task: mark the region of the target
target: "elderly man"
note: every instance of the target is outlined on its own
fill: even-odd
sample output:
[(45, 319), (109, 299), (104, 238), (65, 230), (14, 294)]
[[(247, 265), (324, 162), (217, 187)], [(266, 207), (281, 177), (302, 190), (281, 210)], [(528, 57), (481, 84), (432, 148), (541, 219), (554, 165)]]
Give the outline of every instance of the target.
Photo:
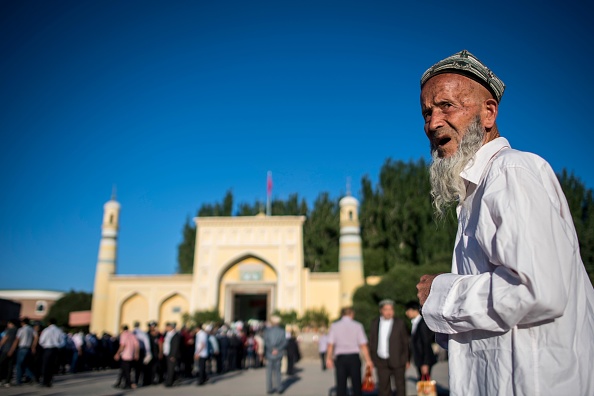
[(554, 172), (543, 159), (533, 154), (512, 149), (506, 139), (500, 136), (496, 120), (505, 84), (469, 52), (463, 51), (439, 62), (425, 72), (421, 79), (421, 108), (434, 160), (430, 172), (434, 205), (439, 215), (449, 203), (457, 202), (458, 230), (454, 249), (451, 274), (424, 275), (417, 287), (423, 315), (428, 327), (448, 340), (451, 395), (577, 395), (594, 394), (594, 377), (591, 372), (594, 361), (594, 293), (581, 260), (578, 241), (567, 202)]
[(281, 327), (281, 319), (279, 316), (273, 315), (270, 320), (271, 326), (266, 329), (264, 335), (264, 339), (266, 363), (266, 381), (267, 393), (271, 394), (275, 392), (282, 393), (283, 391), (281, 383), (281, 361), (286, 349), (287, 343), (285, 332)]
[(369, 335), (369, 348), (372, 359), (377, 370), (378, 378), (378, 390), (379, 396), (392, 396), (392, 377), (395, 383), (397, 396), (406, 396), (406, 386), (405, 373), (409, 355), (409, 341), (408, 332), (402, 319), (394, 316), (394, 301), (386, 299), (379, 303), (380, 316), (374, 319), (371, 323)]

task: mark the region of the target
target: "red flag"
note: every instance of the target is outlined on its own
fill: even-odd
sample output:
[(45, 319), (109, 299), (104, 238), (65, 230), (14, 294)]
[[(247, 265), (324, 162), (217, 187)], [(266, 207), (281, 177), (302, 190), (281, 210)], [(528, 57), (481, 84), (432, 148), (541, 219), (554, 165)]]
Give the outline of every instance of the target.
[(271, 171), (268, 171), (267, 176), (267, 195), (270, 196), (272, 192), (272, 188), (273, 184), (272, 179), (272, 175)]

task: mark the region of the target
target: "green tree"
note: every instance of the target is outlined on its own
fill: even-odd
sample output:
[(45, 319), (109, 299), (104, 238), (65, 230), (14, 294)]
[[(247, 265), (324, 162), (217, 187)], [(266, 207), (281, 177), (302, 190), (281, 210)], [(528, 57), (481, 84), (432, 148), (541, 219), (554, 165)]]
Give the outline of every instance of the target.
[(231, 190), (228, 190), (224, 198), (222, 203), (208, 204), (204, 204), (199, 208), (198, 213), (198, 217), (228, 216), (232, 216), (233, 206), (233, 195)]
[[(178, 260), (177, 273), (188, 274), (193, 273), (193, 265), (195, 248), (196, 234), (196, 227), (189, 221), (191, 220), (187, 218), (182, 230), (182, 240), (178, 247)], [(197, 216), (199, 217), (222, 216), (231, 216), (233, 208), (233, 195), (231, 190), (228, 190), (221, 203), (209, 204), (204, 204), (198, 209)]]
[(443, 222), (438, 224), (434, 220), (430, 194), (428, 167), (424, 160), (406, 162), (387, 159), (381, 169), (376, 188), (367, 176), (362, 179), (361, 202), (361, 221), (365, 275), (382, 275), (401, 262), (407, 262), (414, 265), (442, 263), (450, 260), (456, 228), (456, 219), (453, 211), (449, 211)]
[(178, 267), (177, 272), (183, 274), (189, 274), (193, 272), (193, 265), (195, 248), (196, 234), (196, 227), (191, 224), (189, 218), (187, 218), (182, 231), (182, 242), (178, 246)]
[(339, 222), (339, 209), (338, 202), (331, 200), (327, 192), (323, 192), (318, 196), (310, 213), (304, 225), (304, 256), (305, 266), (309, 268), (312, 272), (338, 271)]
[(306, 310), (303, 315), (299, 319), (299, 323), (302, 328), (306, 326), (318, 328), (324, 327), (328, 327), (329, 323), (329, 314), (324, 307), (317, 309), (314, 308)]
[(576, 177), (573, 173), (569, 174), (565, 168), (560, 175), (557, 175), (569, 205), (579, 242), (581, 256), (590, 279), (594, 284), (594, 202), (592, 190), (587, 188), (580, 179)]
[(92, 303), (92, 294), (87, 292), (81, 291), (78, 292), (71, 290), (55, 302), (51, 307), (44, 319), (45, 323), (51, 318), (55, 318), (58, 326), (62, 326), (69, 327), (69, 316), (70, 312), (83, 311), (90, 310)]
[(403, 319), (405, 323), (409, 323), (405, 315), (405, 305), (408, 301), (417, 300), (417, 293), (416, 286), (420, 278), (423, 274), (449, 272), (450, 268), (450, 264), (427, 265), (429, 264), (418, 265), (402, 262), (392, 267), (389, 272), (385, 274), (377, 285), (365, 285), (359, 288), (355, 293), (353, 299), (353, 306), (356, 313), (356, 317), (365, 327), (368, 331), (371, 320), (379, 315), (379, 302), (384, 299), (392, 299), (395, 303), (395, 315)]
[(289, 325), (298, 324), (299, 322), (297, 312), (294, 310), (281, 311), (277, 309), (273, 311), (273, 315), (279, 316), (281, 319), (281, 323), (284, 325)]
[(182, 316), (182, 320), (184, 324), (188, 327), (195, 327), (199, 324), (210, 323), (220, 323), (224, 320), (221, 318), (217, 309), (213, 309), (211, 310), (195, 311), (193, 314), (185, 313)]

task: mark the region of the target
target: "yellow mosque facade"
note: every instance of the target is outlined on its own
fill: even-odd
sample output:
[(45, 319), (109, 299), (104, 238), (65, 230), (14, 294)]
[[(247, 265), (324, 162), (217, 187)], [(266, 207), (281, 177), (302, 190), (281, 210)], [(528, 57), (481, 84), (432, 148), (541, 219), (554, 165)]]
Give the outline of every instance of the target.
[(304, 266), (303, 231), (304, 216), (267, 216), (262, 214), (248, 217), (198, 217), (194, 219), (197, 228), (195, 248), (193, 274), (157, 275), (119, 275), (116, 270), (120, 204), (113, 198), (105, 204), (100, 243), (94, 285), (90, 331), (97, 333), (117, 333), (123, 324), (132, 325), (136, 320), (144, 324), (155, 319), (161, 328), (169, 321), (181, 323), (183, 314), (216, 309), (226, 322), (254, 319), (267, 320), (274, 310), (295, 311), (301, 316), (306, 310), (323, 308), (336, 318), (341, 307), (352, 305), (353, 292), (364, 283), (360, 230), (358, 215), (358, 201), (349, 195), (340, 200), (339, 272), (312, 272)]

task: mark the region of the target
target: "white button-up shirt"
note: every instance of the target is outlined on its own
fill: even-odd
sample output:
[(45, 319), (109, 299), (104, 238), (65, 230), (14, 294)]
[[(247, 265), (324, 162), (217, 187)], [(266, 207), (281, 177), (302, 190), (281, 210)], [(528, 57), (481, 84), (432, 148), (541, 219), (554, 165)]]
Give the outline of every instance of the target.
[(468, 186), (467, 196), (458, 206), (458, 229), (452, 263), (452, 273), (436, 277), (423, 310), (424, 320), (433, 331), (446, 334), (448, 339), (451, 395), (594, 395), (594, 292), (580, 257), (578, 241), (569, 208), (556, 176), (548, 164), (536, 155), (511, 149), (506, 139), (498, 138), (483, 146), (461, 174)]
[(385, 359), (389, 359), (389, 340), (392, 329), (393, 319), (386, 319), (380, 316), (379, 324), (377, 353), (380, 358)]
[(415, 318), (411, 319), (411, 323), (412, 327), (411, 330), (411, 334), (415, 335), (419, 322), (420, 322), (422, 317), (421, 315), (417, 315)]
[(39, 339), (39, 343), (42, 347), (46, 349), (53, 348), (58, 348), (62, 346), (64, 342), (64, 334), (60, 328), (55, 325), (51, 324), (46, 328), (42, 331)]

